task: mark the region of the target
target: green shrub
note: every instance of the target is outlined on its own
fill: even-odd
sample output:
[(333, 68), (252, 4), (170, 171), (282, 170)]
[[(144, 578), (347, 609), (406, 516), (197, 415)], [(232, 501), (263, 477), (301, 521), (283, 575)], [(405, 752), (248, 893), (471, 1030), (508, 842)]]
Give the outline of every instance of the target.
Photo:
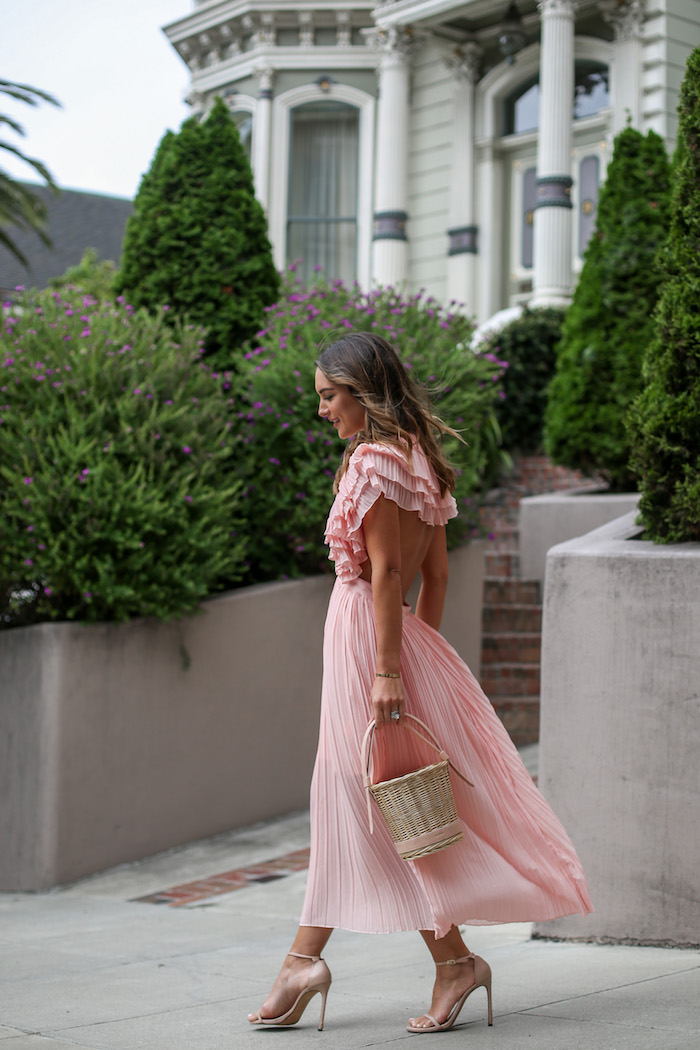
[(223, 470), (238, 443), (231, 435), (229, 395), (201, 359), (201, 334), (191, 328), (174, 327), (124, 304), (101, 304), (80, 295), (65, 300), (58, 292), (23, 296), (5, 316), (0, 335), (0, 627), (66, 618), (94, 622), (149, 616), (166, 620), (192, 612), (222, 577), (234, 578), (242, 572), (242, 542), (232, 536), (238, 526), (239, 484), (233, 480), (221, 486)]
[(469, 536), (474, 525), (478, 492), (495, 478), (503, 461), (493, 407), (498, 399), (502, 369), (497, 360), (467, 350), (473, 323), (459, 314), (447, 314), (434, 301), (419, 294), (406, 300), (389, 288), (367, 294), (322, 282), (307, 291), (295, 282), (291, 273), (286, 282), (284, 298), (268, 311), (266, 326), (245, 354), (237, 377), (242, 401), (239, 418), (247, 455), (240, 461), (246, 488), (248, 525), (256, 538), (249, 543), (250, 579), (261, 580), (317, 572), (329, 567), (323, 540), (324, 526), (332, 498), (332, 481), (344, 447), (332, 428), (318, 417), (318, 400), (314, 388), (315, 363), (320, 345), (350, 329), (378, 331), (397, 346), (407, 366), (433, 391), (438, 415), (465, 433), (466, 446), (451, 438), (444, 445), (459, 474), (456, 494), (462, 515), (447, 529), (451, 545)]
[(636, 481), (629, 467), (630, 450), (624, 423), (627, 408), (642, 386), (642, 359), (653, 330), (652, 314), (657, 300), (660, 277), (656, 256), (667, 235), (669, 169), (663, 141), (653, 130), (645, 136), (629, 126), (617, 136), (606, 180), (601, 190), (596, 228), (586, 250), (582, 272), (565, 319), (546, 416), (546, 448), (556, 463), (605, 477), (612, 490), (635, 489)]
[(656, 317), (655, 336), (649, 347), (645, 365), (646, 386), (631, 409), (629, 423), (633, 466), (640, 478), (640, 514), (649, 537), (658, 542), (700, 542), (700, 47), (690, 55), (680, 95), (678, 143), (673, 165), (670, 236), (661, 260), (663, 282)]
[(50, 279), (48, 288), (61, 292), (68, 290), (74, 294), (81, 293), (100, 301), (113, 301), (116, 296), (114, 288), (117, 271), (115, 263), (109, 260), (99, 260), (97, 250), (89, 247), (84, 253), (79, 263), (68, 268), (63, 274)]
[(264, 307), (276, 300), (280, 280), (273, 264), (264, 211), (254, 195), (252, 173), (236, 127), (223, 100), (217, 99), (206, 121), (194, 117), (184, 122), (179, 133), (167, 132), (159, 146), (151, 166), (142, 179), (126, 229), (122, 261), (117, 287), (135, 305), (157, 310), (167, 302), (177, 315), (184, 315), (207, 329), (206, 348), (223, 366), (234, 359), (242, 343), (253, 336), (263, 323)]
[(480, 353), (491, 352), (509, 363), (502, 382), (504, 397), (497, 406), (496, 414), (501, 430), (503, 446), (510, 451), (522, 454), (534, 454), (542, 451), (544, 414), (547, 402), (547, 389), (554, 373), (556, 358), (556, 347), (561, 337), (563, 312), (555, 308), (533, 309), (525, 308), (522, 314), (498, 332), (490, 335), (479, 343)]

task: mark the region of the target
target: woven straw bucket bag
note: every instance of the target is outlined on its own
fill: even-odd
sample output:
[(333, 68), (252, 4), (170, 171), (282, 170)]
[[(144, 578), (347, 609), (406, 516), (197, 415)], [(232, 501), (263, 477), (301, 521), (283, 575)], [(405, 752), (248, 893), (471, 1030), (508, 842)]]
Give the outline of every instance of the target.
[(405, 861), (429, 856), (463, 839), (462, 827), (457, 815), (450, 779), (450, 764), (455, 773), (470, 786), (475, 786), (456, 769), (428, 726), (415, 716), (406, 713), (403, 719), (409, 719), (422, 728), (416, 729), (407, 721), (403, 721), (403, 728), (412, 732), (431, 746), (439, 754), (438, 762), (390, 780), (372, 784), (370, 771), (374, 734), (376, 727), (374, 720), (370, 721), (363, 738), (361, 750), (361, 767), (367, 798), (370, 833), (374, 831), (370, 796), (374, 797), (391, 835), (398, 853)]

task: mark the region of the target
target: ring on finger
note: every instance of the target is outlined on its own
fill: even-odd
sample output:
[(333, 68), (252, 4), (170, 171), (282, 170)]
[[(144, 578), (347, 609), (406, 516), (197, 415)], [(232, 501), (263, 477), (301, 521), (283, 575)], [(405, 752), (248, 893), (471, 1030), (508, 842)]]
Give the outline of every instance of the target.
[(400, 712), (399, 710), (395, 710), (390, 713), (390, 719), (398, 721), (400, 718)]

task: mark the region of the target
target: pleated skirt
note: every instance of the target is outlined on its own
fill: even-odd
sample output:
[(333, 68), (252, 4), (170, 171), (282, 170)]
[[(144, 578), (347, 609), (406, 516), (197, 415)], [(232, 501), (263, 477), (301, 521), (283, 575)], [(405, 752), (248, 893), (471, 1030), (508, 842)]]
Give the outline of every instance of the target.
[[(551, 919), (573, 913), (587, 914), (593, 909), (581, 865), (566, 832), (534, 784), (509, 737), (470, 670), (443, 637), (405, 608), (404, 612), (401, 665), (407, 709), (430, 727), (456, 766), (475, 785), (471, 787), (453, 775), (452, 784), (464, 839), (433, 856), (411, 861), (401, 860), (377, 809), (374, 814), (374, 832), (370, 832), (360, 759), (361, 740), (370, 718), (370, 694), (376, 670), (376, 631), (371, 585), (358, 579), (336, 583), (331, 597), (324, 635), (324, 665), (319, 742), (311, 789), (311, 857), (301, 924), (375, 933), (425, 929), (442, 938), (453, 924), (486, 924)], [(435, 761), (435, 752), (400, 725), (391, 725), (375, 734), (373, 782), (392, 778)]]

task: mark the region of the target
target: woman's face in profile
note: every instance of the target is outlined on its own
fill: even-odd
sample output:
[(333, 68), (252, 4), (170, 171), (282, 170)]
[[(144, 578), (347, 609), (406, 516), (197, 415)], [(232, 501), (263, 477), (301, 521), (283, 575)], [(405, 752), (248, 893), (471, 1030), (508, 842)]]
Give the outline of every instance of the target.
[(321, 370), (316, 369), (315, 386), (319, 399), (319, 406), (318, 413), (320, 417), (329, 421), (342, 439), (351, 438), (365, 426), (365, 411), (361, 404), (350, 392), (347, 386), (340, 384), (336, 384), (327, 378)]

